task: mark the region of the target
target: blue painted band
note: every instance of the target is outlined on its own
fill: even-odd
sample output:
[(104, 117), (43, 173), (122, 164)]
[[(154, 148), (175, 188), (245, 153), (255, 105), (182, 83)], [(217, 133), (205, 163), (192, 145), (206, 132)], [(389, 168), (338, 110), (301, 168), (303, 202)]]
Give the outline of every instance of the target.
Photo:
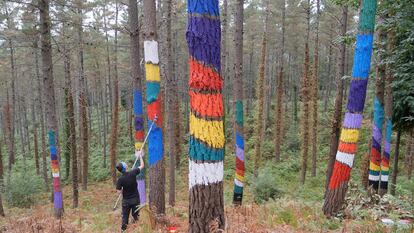
[(244, 150), (244, 139), (237, 131), (236, 133), (236, 143), (238, 147)]
[(212, 148), (208, 146), (201, 142), (197, 139), (192, 136), (190, 136), (189, 147), (189, 156), (191, 160), (204, 161), (223, 161), (224, 157), (224, 149), (220, 149)]
[(219, 16), (219, 7), (218, 0), (189, 0), (188, 3), (188, 13), (196, 13), (201, 15), (218, 16)]
[(152, 102), (156, 101), (157, 98), (160, 91), (160, 83), (158, 82), (146, 82), (146, 91), (147, 95), (146, 98), (148, 103), (152, 103)]
[[(149, 166), (152, 166), (162, 159), (163, 155), (163, 135), (161, 127), (160, 129), (155, 123), (148, 137), (148, 146), (149, 162)], [(152, 121), (148, 120), (148, 128), (151, 127)]]
[(141, 115), (143, 114), (142, 99), (142, 92), (139, 90), (135, 90), (134, 93), (134, 114), (137, 115)]
[(357, 37), (356, 42), (356, 46), (354, 54), (354, 59), (352, 76), (356, 78), (362, 78), (366, 79), (369, 75), (371, 58), (373, 45), (373, 35), (371, 34), (358, 34)]

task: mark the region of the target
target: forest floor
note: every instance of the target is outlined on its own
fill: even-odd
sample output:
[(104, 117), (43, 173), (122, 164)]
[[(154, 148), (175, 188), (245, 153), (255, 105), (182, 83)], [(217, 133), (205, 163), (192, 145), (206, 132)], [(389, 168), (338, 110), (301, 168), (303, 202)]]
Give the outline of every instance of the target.
[[(71, 186), (65, 186), (63, 191), (64, 195), (65, 210), (64, 217), (60, 222), (53, 217), (53, 206), (49, 201), (50, 195), (43, 194), (38, 202), (31, 209), (12, 208), (6, 210), (7, 217), (0, 220), (1, 227), (0, 232), (21, 233), (31, 232), (35, 233), (80, 232), (96, 232), (109, 233), (120, 232), (121, 211), (119, 205), (116, 211), (112, 210), (117, 195), (110, 180), (94, 183), (88, 185), (88, 191), (80, 191), (79, 208), (75, 209), (71, 208)], [(308, 203), (286, 198), (268, 202), (259, 205), (249, 200), (251, 194), (246, 190), (247, 199), (242, 207), (236, 208), (226, 201), (225, 213), (227, 226), (225, 232), (232, 233), (244, 233), (309, 232), (414, 232), (408, 228), (401, 230), (383, 225), (378, 221), (372, 220), (338, 219), (326, 219), (319, 210), (323, 202)], [(134, 224), (130, 224), (127, 232), (167, 232), (167, 227), (176, 226), (179, 232), (188, 232), (188, 193), (183, 182), (177, 189), (177, 201), (174, 207), (167, 205), (166, 217), (157, 218), (157, 223), (155, 224), (153, 215), (149, 213), (146, 207), (142, 210), (139, 222)], [(231, 190), (232, 183), (227, 182), (225, 190)]]

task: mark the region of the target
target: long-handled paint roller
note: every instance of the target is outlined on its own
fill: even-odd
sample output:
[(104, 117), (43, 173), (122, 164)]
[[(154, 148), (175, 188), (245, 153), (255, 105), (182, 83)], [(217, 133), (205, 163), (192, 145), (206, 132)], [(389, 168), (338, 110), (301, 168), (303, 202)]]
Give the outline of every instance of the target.
[[(152, 123), (145, 138), (143, 143), (139, 151), (142, 151), (150, 134), (154, 124), (157, 120), (158, 118), (158, 116), (156, 115), (153, 122)], [(114, 211), (116, 209), (120, 199), (122, 195), (122, 193), (120, 193), (117, 199), (113, 208)], [(139, 158), (137, 157), (135, 160), (134, 164), (133, 164), (132, 168), (134, 168)]]

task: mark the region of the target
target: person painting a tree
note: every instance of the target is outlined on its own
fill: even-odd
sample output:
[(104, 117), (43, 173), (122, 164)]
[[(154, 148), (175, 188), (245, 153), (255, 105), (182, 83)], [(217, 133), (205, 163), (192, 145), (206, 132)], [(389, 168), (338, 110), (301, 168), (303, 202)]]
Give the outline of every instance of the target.
[(121, 227), (122, 231), (125, 231), (129, 222), (129, 218), (130, 212), (135, 222), (138, 220), (139, 212), (140, 200), (137, 185), (136, 177), (141, 171), (144, 167), (143, 155), (143, 151), (141, 150), (135, 152), (136, 160), (140, 159), (140, 165), (138, 168), (134, 168), (128, 172), (128, 167), (126, 163), (122, 161), (115, 167), (122, 175), (118, 179), (116, 186), (117, 191), (121, 194), (122, 192), (122, 223)]

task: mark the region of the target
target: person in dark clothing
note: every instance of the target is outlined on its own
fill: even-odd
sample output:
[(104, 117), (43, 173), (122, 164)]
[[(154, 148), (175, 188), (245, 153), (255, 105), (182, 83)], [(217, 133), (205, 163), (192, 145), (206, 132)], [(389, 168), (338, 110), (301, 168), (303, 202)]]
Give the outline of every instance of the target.
[(122, 202), (122, 225), (121, 227), (122, 231), (125, 231), (129, 222), (129, 218), (130, 212), (135, 222), (138, 220), (139, 213), (138, 209), (140, 204), (139, 192), (138, 194), (137, 186), (136, 177), (144, 167), (144, 164), (142, 151), (138, 151), (140, 152), (136, 152), (137, 159), (140, 159), (140, 166), (128, 172), (127, 169), (127, 164), (124, 162), (120, 162), (116, 167), (117, 170), (123, 174), (118, 178), (116, 188), (118, 192), (122, 192), (123, 199)]

